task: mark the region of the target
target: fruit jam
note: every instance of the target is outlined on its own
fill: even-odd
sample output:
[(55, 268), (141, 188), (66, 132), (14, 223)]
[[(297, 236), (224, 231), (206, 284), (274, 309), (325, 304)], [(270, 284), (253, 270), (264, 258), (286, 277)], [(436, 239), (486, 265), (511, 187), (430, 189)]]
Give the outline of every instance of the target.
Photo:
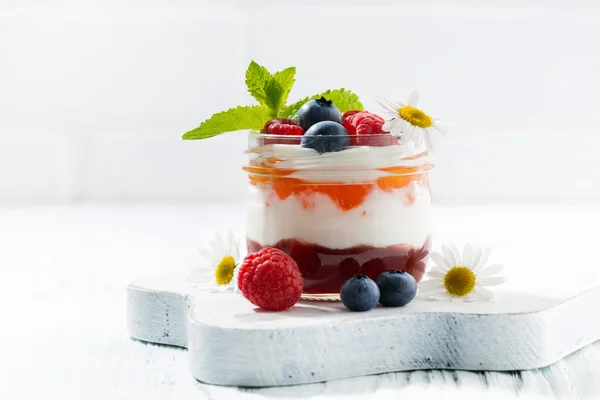
[[(430, 247), (430, 242), (428, 238), (422, 248), (414, 248), (404, 245), (397, 245), (380, 248), (368, 246), (359, 246), (342, 249), (330, 249), (319, 245), (306, 243), (293, 239), (289, 239), (280, 241), (271, 247), (278, 248), (292, 257), (298, 265), (304, 279), (304, 294), (333, 295), (338, 294), (343, 283), (355, 274), (364, 274), (374, 279), (386, 269), (405, 270), (409, 273), (419, 282), (425, 273), (425, 259), (429, 253)], [(248, 252), (255, 252), (265, 247), (255, 241), (247, 240)]]

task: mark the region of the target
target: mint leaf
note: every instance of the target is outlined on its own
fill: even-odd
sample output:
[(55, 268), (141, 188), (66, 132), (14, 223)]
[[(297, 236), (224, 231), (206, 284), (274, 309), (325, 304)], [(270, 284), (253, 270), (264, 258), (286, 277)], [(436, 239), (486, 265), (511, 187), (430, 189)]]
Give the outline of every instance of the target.
[(265, 88), (269, 82), (272, 78), (272, 77), (268, 70), (264, 67), (253, 61), (252, 60), (246, 72), (246, 78), (245, 82), (247, 86), (249, 93), (262, 105), (266, 105), (266, 97)]
[(220, 134), (226, 132), (245, 129), (254, 129), (259, 130), (263, 128), (265, 123), (269, 120), (270, 110), (263, 106), (240, 106), (212, 115), (209, 119), (205, 121), (198, 127), (184, 134), (181, 138), (188, 140), (206, 139)]
[(280, 117), (287, 118), (297, 118), (298, 111), (303, 104), (312, 99), (317, 99), (324, 96), (327, 100), (331, 100), (336, 107), (343, 113), (350, 110), (363, 110), (364, 106), (360, 102), (358, 96), (349, 90), (341, 88), (342, 89), (328, 90), (322, 93), (309, 97), (303, 99), (297, 102), (283, 108), (279, 114)]
[(296, 79), (294, 79), (296, 71), (295, 67), (290, 67), (276, 73), (275, 73), (265, 88), (266, 100), (266, 105), (271, 109), (272, 113), (271, 112), (272, 117), (276, 117), (284, 106), (290, 91)]

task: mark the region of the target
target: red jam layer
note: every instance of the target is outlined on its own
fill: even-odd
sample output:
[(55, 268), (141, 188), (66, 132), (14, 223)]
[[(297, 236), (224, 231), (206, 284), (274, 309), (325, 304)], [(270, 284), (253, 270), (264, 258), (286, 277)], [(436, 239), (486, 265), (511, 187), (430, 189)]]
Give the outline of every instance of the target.
[[(425, 259), (431, 249), (431, 243), (428, 238), (422, 248), (416, 248), (401, 244), (385, 247), (359, 246), (342, 249), (333, 249), (292, 239), (285, 239), (271, 246), (280, 249), (292, 257), (297, 263), (304, 279), (304, 294), (338, 294), (343, 283), (355, 274), (364, 274), (374, 279), (383, 271), (392, 269), (405, 270), (419, 282), (425, 273)], [(254, 241), (247, 239), (248, 252), (255, 252), (265, 247)]]

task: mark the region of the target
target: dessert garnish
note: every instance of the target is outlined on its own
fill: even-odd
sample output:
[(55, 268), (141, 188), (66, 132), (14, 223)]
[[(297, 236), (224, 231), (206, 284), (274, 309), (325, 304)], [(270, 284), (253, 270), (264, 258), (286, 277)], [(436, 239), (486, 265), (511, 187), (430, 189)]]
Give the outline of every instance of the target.
[(301, 147), (310, 148), (315, 150), (321, 154), (323, 153), (343, 150), (350, 145), (350, 138), (346, 129), (339, 123), (332, 121), (320, 121), (310, 127), (301, 138)]
[(253, 304), (265, 310), (272, 311), (280, 311), (290, 308), (300, 299), (303, 288), (303, 279), (296, 262), (289, 256), (279, 249), (265, 247), (257, 252), (248, 254), (245, 258), (240, 268), (237, 285), (243, 296)]
[(483, 300), (490, 300), (494, 298), (494, 293), (486, 287), (499, 285), (506, 282), (506, 278), (495, 275), (503, 271), (504, 267), (498, 264), (486, 266), (490, 253), (489, 249), (482, 249), (478, 246), (474, 246), (468, 243), (464, 247), (462, 255), (454, 243), (442, 246), (442, 254), (435, 252), (430, 253), (432, 260), (437, 264), (428, 273), (429, 279), (418, 284), (419, 293), (430, 299), (439, 300), (462, 300), (466, 301)]
[(381, 116), (367, 111), (351, 110), (343, 114), (343, 125), (350, 135), (360, 135), (357, 137), (352, 137), (351, 144), (358, 146), (384, 146), (398, 144), (397, 139), (386, 132), (384, 132), (382, 128), (385, 121)]
[(417, 291), (417, 283), (414, 277), (403, 270), (388, 270), (378, 275), (375, 281), (380, 290), (380, 296), (379, 303), (385, 307), (398, 307), (405, 306), (413, 300)]
[(343, 304), (351, 311), (367, 311), (375, 307), (380, 298), (380, 291), (376, 283), (366, 275), (359, 274), (352, 277), (343, 284), (340, 290), (340, 298)]
[(270, 120), (266, 122), (261, 132), (262, 133), (278, 135), (283, 135), (300, 136), (304, 134), (304, 129), (300, 127), (296, 121), (292, 119), (286, 118), (276, 118)]
[(198, 249), (202, 259), (202, 263), (200, 268), (193, 270), (187, 280), (191, 284), (195, 286), (202, 286), (208, 283), (211, 289), (218, 291), (223, 291), (230, 290), (237, 291), (236, 278), (239, 259), (239, 243), (231, 231), (228, 231), (226, 235), (222, 235), (215, 233), (213, 238), (209, 243), (209, 247)]
[(384, 113), (393, 118), (383, 125), (383, 131), (392, 133), (392, 135), (400, 138), (399, 142), (402, 144), (413, 141), (419, 144), (424, 141), (429, 150), (433, 149), (432, 139), (432, 135), (436, 133), (443, 135), (445, 134), (441, 125), (445, 122), (427, 114), (422, 110), (415, 107), (419, 97), (418, 92), (413, 91), (406, 102), (392, 101), (384, 96), (379, 96), (377, 102), (386, 110)]
[[(264, 67), (252, 61), (249, 66), (246, 73), (246, 84), (249, 92), (260, 104), (251, 106), (240, 106), (214, 114), (196, 128), (184, 134), (182, 139), (191, 140), (204, 139), (219, 135), (225, 132), (247, 129), (261, 130), (269, 120), (282, 118), (295, 119), (302, 121), (299, 125), (305, 130), (316, 122), (330, 119), (319, 119), (335, 114), (334, 109), (341, 113), (351, 110), (362, 110), (363, 106), (357, 95), (346, 89), (329, 90), (300, 100), (294, 103), (287, 104), (288, 96), (295, 81), (296, 67), (290, 67), (272, 74)], [(317, 114), (314, 104), (322, 108), (321, 113)], [(306, 108), (310, 108), (310, 113), (305, 114)], [(342, 123), (341, 116), (337, 122)]]
[(313, 125), (319, 122), (326, 121), (332, 121), (341, 124), (342, 122), (342, 114), (339, 110), (333, 103), (331, 100), (327, 100), (324, 96), (319, 99), (311, 100), (305, 103), (298, 111), (298, 123), (304, 130), (308, 130)]

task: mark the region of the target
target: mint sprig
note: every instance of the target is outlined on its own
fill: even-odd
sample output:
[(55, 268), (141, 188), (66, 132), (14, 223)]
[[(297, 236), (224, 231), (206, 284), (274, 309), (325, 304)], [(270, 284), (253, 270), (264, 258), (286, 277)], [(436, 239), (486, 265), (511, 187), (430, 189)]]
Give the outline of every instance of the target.
[(269, 119), (280, 117), (285, 118), (296, 118), (299, 108), (308, 100), (323, 97), (332, 101), (342, 113), (351, 110), (362, 110), (363, 106), (360, 102), (357, 95), (346, 89), (329, 90), (306, 98), (286, 106), (287, 99), (295, 80), (296, 67), (290, 67), (272, 74), (264, 67), (252, 60), (246, 72), (246, 83), (249, 93), (258, 101), (259, 105), (251, 106), (240, 106), (213, 115), (198, 127), (184, 134), (182, 138), (188, 140), (204, 139), (219, 135), (225, 132), (247, 129), (253, 129), (260, 130)]
[(182, 138), (187, 140), (204, 139), (212, 137), (228, 131), (234, 131), (244, 129), (262, 129), (265, 123), (269, 118), (269, 109), (262, 106), (239, 106), (235, 108), (215, 114), (205, 121), (198, 127), (184, 134)]
[(278, 117), (280, 112), (285, 105), (287, 98), (292, 87), (295, 82), (294, 78), (296, 71), (295, 67), (290, 67), (274, 74), (266, 84), (265, 91), (267, 98), (266, 105), (270, 108), (272, 117)]
[(252, 61), (249, 66), (246, 73), (246, 78), (245, 82), (247, 86), (249, 93), (262, 105), (266, 105), (266, 96), (265, 87), (267, 82), (271, 79), (271, 75), (267, 69), (253, 61)]

